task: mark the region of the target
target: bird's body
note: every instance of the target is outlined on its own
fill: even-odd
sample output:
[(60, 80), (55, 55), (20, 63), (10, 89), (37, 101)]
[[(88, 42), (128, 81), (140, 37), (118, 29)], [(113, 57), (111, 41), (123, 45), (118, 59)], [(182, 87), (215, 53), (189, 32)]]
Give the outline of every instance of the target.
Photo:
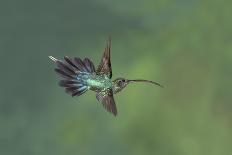
[(112, 73), (110, 57), (111, 43), (110, 39), (104, 51), (101, 61), (96, 70), (94, 65), (90, 59), (86, 58), (82, 60), (76, 57), (72, 59), (64, 56), (64, 61), (55, 58), (51, 56), (48, 57), (57, 64), (57, 68), (55, 70), (63, 79), (58, 82), (61, 87), (65, 87), (67, 93), (73, 96), (79, 96), (86, 92), (87, 90), (91, 90), (96, 92), (96, 96), (97, 100), (101, 102), (106, 109), (108, 111), (117, 116), (117, 110), (113, 95), (119, 92), (124, 88), (130, 83), (137, 82), (143, 82), (150, 83), (161, 86), (159, 83), (151, 81), (145, 80), (130, 80), (123, 78), (118, 78), (112, 81)]
[(84, 72), (79, 74), (78, 74), (76, 78), (79, 81), (87, 86), (88, 86), (89, 89), (93, 91), (98, 92), (104, 89), (113, 88), (113, 83), (107, 76), (103, 75), (98, 75), (95, 73), (88, 73)]

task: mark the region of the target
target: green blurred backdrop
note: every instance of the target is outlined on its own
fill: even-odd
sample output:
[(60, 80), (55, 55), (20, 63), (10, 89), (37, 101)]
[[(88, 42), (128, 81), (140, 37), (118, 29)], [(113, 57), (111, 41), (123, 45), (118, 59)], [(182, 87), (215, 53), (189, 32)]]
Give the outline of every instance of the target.
[[(149, 155), (153, 154), (162, 155), (227, 155), (232, 154), (232, 99), (231, 95), (232, 89), (232, 12), (232, 1), (184, 0), (119, 0), (115, 1), (101, 0), (42, 0), (38, 1), (30, 0), (0, 0), (0, 67), (1, 71), (0, 90), (0, 155), (7, 155), (125, 155)], [(93, 92), (89, 92), (80, 97), (70, 97), (57, 85), (58, 77), (53, 70), (55, 66), (48, 58), (48, 54), (60, 58), (64, 56), (90, 57), (96, 65), (100, 60), (109, 34), (112, 36), (112, 57), (113, 77), (143, 78), (157, 81), (164, 85), (164, 89), (147, 85), (140, 84), (128, 86), (123, 92), (115, 96), (119, 113), (117, 117), (107, 113), (97, 101)]]

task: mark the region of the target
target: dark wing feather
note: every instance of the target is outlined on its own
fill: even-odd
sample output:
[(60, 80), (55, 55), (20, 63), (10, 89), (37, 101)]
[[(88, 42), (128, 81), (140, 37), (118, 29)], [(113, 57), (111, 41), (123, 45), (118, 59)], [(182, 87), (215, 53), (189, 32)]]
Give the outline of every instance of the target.
[(74, 58), (75, 65), (77, 65), (81, 70), (82, 71), (87, 72), (87, 70), (83, 61), (79, 58), (74, 57), (76, 58)]
[(59, 69), (60, 67), (60, 69), (68, 74), (72, 75), (76, 75), (75, 71), (74, 71), (73, 67), (67, 64), (62, 61), (57, 61), (57, 65)]
[(117, 110), (113, 95), (112, 89), (107, 89), (105, 90), (104, 90), (96, 94), (96, 97), (99, 102), (101, 102), (106, 110), (111, 113), (115, 116), (117, 115)]
[(75, 64), (75, 62), (70, 58), (66, 56), (64, 58), (67, 63), (72, 66), (77, 70), (81, 70), (79, 66)]
[(84, 62), (86, 69), (89, 70), (87, 71), (91, 73), (95, 72), (95, 68), (92, 62), (92, 61), (87, 58), (86, 57), (83, 61), (83, 64)]
[(68, 74), (62, 70), (57, 68), (54, 70), (61, 75), (59, 76), (62, 76), (64, 78), (69, 78), (73, 79), (75, 77), (73, 76)]
[(83, 60), (82, 60), (79, 58), (74, 58), (74, 60), (73, 60), (70, 58), (66, 56), (64, 58), (66, 62), (66, 64), (65, 65), (70, 67), (68, 68), (74, 68), (74, 70), (75, 72), (73, 73), (78, 73), (76, 72), (81, 71), (91, 73), (95, 72), (95, 68), (92, 62), (92, 61), (87, 58), (86, 58)]
[(95, 73), (95, 67), (92, 61), (88, 59), (90, 67), (93, 73), (94, 71)]
[(75, 90), (72, 94), (72, 96), (79, 96), (85, 93), (88, 89), (84, 89), (86, 88), (83, 89), (79, 90), (81, 89)]
[(88, 89), (88, 87), (86, 86), (82, 86), (72, 85), (74, 86), (66, 87), (66, 92), (69, 94), (73, 96), (79, 96), (86, 92)]
[(79, 82), (78, 81), (68, 80), (60, 80), (58, 84), (62, 87), (68, 87), (72, 86), (76, 84), (76, 86)]
[(96, 72), (99, 76), (100, 75), (106, 74), (109, 78), (112, 78), (112, 74), (111, 63), (110, 59), (111, 43), (111, 38), (109, 38), (107, 45), (105, 49), (102, 57), (101, 62), (98, 67)]

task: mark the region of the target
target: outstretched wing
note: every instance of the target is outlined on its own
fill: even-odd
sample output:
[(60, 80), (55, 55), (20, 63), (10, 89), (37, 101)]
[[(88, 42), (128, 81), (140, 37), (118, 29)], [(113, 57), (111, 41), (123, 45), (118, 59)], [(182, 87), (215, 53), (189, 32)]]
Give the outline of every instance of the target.
[(96, 71), (96, 73), (99, 75), (103, 75), (103, 74), (107, 75), (111, 80), (112, 74), (111, 63), (110, 58), (111, 42), (111, 38), (109, 38), (107, 45), (105, 49), (102, 57), (101, 62), (98, 67)]
[(117, 110), (113, 95), (112, 89), (107, 89), (105, 90), (104, 90), (100, 92), (99, 91), (96, 95), (97, 100), (102, 103), (105, 109), (109, 112), (115, 115), (114, 116), (118, 115), (117, 114)]

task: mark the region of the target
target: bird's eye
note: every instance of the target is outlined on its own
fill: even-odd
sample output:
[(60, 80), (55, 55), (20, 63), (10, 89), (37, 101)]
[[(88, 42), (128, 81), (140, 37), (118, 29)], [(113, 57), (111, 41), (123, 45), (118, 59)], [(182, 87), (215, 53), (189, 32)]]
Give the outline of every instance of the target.
[(123, 80), (120, 80), (118, 81), (119, 85), (123, 85)]

